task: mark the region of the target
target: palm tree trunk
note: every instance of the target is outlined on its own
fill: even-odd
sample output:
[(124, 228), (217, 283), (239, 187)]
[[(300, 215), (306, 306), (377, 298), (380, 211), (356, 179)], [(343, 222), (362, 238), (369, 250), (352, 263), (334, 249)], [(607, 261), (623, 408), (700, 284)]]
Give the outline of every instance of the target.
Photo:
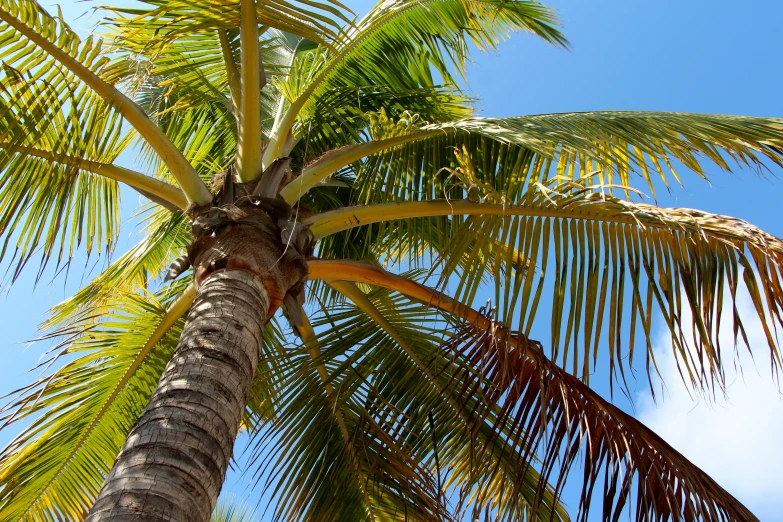
[(194, 240), (187, 250), (194, 269), (194, 281), (198, 290), (178, 345), (148, 404), (130, 433), (85, 522), (207, 522), (216, 504), (232, 454), (261, 350), (264, 325), (286, 298), (301, 303), (313, 237), (309, 229), (296, 221), (291, 208), (280, 199), (252, 195), (254, 184), (234, 184), (230, 170), (216, 201), (225, 201), (223, 205), (190, 209)]
[(215, 506), (229, 463), (259, 356), (264, 326), (270, 307), (270, 296), (258, 275), (246, 270), (224, 269), (211, 274), (200, 286), (176, 351), (167, 366), (149, 403), (131, 432), (86, 520), (90, 522), (156, 521), (206, 522)]

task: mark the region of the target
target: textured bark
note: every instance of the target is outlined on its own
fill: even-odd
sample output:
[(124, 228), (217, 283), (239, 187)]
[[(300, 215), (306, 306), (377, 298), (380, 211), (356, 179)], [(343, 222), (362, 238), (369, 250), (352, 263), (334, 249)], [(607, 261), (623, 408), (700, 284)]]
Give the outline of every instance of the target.
[(217, 500), (231, 456), (259, 355), (264, 325), (269, 312), (269, 297), (259, 277), (250, 271), (225, 269), (210, 274), (200, 286), (178, 346), (149, 403), (131, 432), (87, 519), (91, 522), (162, 521), (207, 522)]
[[(228, 467), (260, 353), (264, 325), (284, 301), (296, 306), (303, 301), (303, 289), (313, 237), (308, 228), (297, 222), (290, 206), (279, 198), (253, 195), (257, 185), (234, 183), (232, 171), (221, 175), (222, 186), (210, 206), (189, 208), (194, 241), (188, 248), (188, 256), (175, 262), (168, 276), (175, 278), (192, 262), (197, 293), (177, 349), (167, 365), (150, 402), (131, 431), (88, 517), (86, 522), (157, 522), (161, 521), (207, 522), (214, 508)], [(278, 175), (264, 178), (274, 192), (280, 182)]]

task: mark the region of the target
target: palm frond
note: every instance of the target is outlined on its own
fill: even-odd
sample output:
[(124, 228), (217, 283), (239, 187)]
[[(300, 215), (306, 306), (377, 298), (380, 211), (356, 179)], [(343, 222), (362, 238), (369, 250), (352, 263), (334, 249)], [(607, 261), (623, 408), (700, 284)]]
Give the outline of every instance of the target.
[[(201, 0), (195, 2), (152, 0), (145, 0), (142, 8), (110, 8), (114, 13), (105, 23), (115, 30), (115, 37), (121, 45), (139, 50), (153, 50), (161, 49), (180, 39), (189, 38), (196, 34), (212, 33), (216, 30), (238, 28), (240, 24), (240, 1), (215, 3)], [(256, 2), (257, 19), (260, 24), (328, 46), (333, 46), (343, 38), (342, 23), (352, 24), (353, 12), (336, 0), (321, 2), (310, 1), (300, 3), (264, 0)]]
[[(54, 82), (47, 82), (47, 86), (60, 95), (74, 90), (76, 86), (87, 87), (101, 99), (115, 109), (132, 125), (161, 158), (190, 200), (202, 205), (211, 200), (209, 192), (186, 160), (168, 138), (147, 116), (141, 108), (101, 76), (110, 60), (100, 40), (94, 41), (92, 37), (82, 41), (60, 17), (54, 18), (32, 0), (15, 0), (0, 7), (0, 27), (5, 45), (0, 51), (0, 58), (17, 70), (16, 77), (30, 73), (43, 79), (48, 75), (56, 74), (60, 77)], [(50, 111), (45, 117), (54, 118), (58, 115), (57, 111)], [(22, 45), (15, 45), (19, 35), (23, 36)]]
[[(50, 359), (41, 364), (51, 366), (61, 357), (71, 358), (62, 368), (22, 389), (3, 410), (5, 424), (33, 420), (0, 454), (0, 511), (4, 520), (32, 520), (50, 519), (79, 521), (92, 504), (127, 435), (155, 387), (178, 342), (187, 312), (196, 293), (189, 277), (154, 295), (117, 291), (97, 309), (84, 309), (71, 315), (67, 324), (49, 332), (39, 340), (53, 339), (60, 341)], [(262, 352), (243, 421), (244, 428), (253, 429), (274, 420), (276, 404), (275, 389), (283, 340), (274, 320), (266, 326)]]
[[(773, 370), (781, 365), (781, 356), (774, 329), (782, 324), (783, 298), (783, 241), (739, 219), (687, 209), (667, 208), (626, 201), (606, 194), (602, 185), (591, 185), (591, 178), (574, 181), (557, 179), (535, 184), (513, 205), (461, 200), (437, 200), (347, 208), (305, 218), (317, 235), (364, 225), (353, 236), (369, 235), (374, 246), (368, 248), (379, 258), (394, 260), (401, 249), (409, 253), (411, 264), (421, 263), (421, 246), (434, 250), (439, 257), (439, 276), (442, 284), (457, 276), (456, 298), (470, 303), (482, 285), (493, 286), (498, 318), (505, 325), (515, 324), (529, 335), (543, 289), (548, 286), (553, 297), (551, 316), (551, 347), (554, 358), (562, 358), (562, 365), (587, 380), (596, 359), (601, 338), (608, 340), (611, 375), (618, 371), (624, 380), (625, 366), (634, 362), (634, 339), (639, 329), (646, 342), (646, 367), (648, 374), (654, 372), (652, 313), (659, 310), (672, 334), (673, 346), (682, 357), (684, 379), (691, 385), (722, 384), (722, 364), (718, 342), (724, 295), (728, 292), (734, 299), (742, 287), (750, 293), (767, 335)], [(732, 298), (735, 341), (745, 337), (742, 319)], [(681, 320), (686, 312), (697, 325), (692, 340), (683, 334), (691, 327)], [(410, 221), (425, 223), (430, 229), (420, 232)], [(623, 346), (624, 324), (629, 324), (627, 349)], [(412, 243), (407, 234), (414, 233), (420, 243)]]
[(465, 180), (464, 190), (490, 191), (498, 197), (512, 202), (527, 189), (528, 184), (547, 179), (553, 166), (557, 174), (577, 180), (595, 172), (611, 194), (615, 185), (632, 186), (631, 175), (635, 173), (642, 179), (640, 186), (654, 194), (657, 183), (668, 185), (666, 173), (660, 166), (664, 163), (676, 179), (680, 180), (670, 161), (675, 159), (705, 178), (699, 157), (708, 159), (724, 170), (731, 170), (732, 163), (763, 169), (763, 159), (783, 165), (783, 119), (673, 113), (593, 113), (550, 115), (499, 119), (469, 118), (451, 122), (422, 124), (420, 116), (406, 111), (398, 119), (390, 118), (383, 107), (378, 114), (366, 113), (360, 122), (366, 124), (370, 139), (332, 150), (308, 165), (297, 179), (283, 190), (284, 199), (292, 202), (329, 176), (367, 156), (373, 156), (356, 168), (358, 202), (387, 201), (393, 196), (398, 199), (425, 199), (444, 190), (449, 179), (469, 172), (461, 172), (453, 151), (475, 160), (479, 167), (469, 169), (474, 178)]
[(192, 286), (182, 297), (172, 303), (169, 311), (153, 296), (126, 293), (112, 303), (111, 312), (104, 313), (100, 324), (92, 325), (92, 311), (85, 311), (82, 317), (85, 324), (73, 324), (45, 335), (42, 339), (62, 339), (48, 365), (65, 355), (73, 358), (59, 370), (24, 388), (4, 409), (6, 423), (32, 418), (32, 423), (4, 449), (0, 457), (0, 509), (4, 520), (80, 520), (95, 498), (127, 434), (146, 403), (175, 347), (184, 322), (182, 318), (194, 297)]
[(110, 313), (112, 304), (117, 293), (146, 291), (150, 289), (150, 282), (159, 277), (172, 260), (181, 254), (192, 239), (191, 231), (186, 218), (182, 213), (173, 214), (159, 210), (147, 216), (146, 236), (141, 241), (131, 248), (75, 294), (52, 308), (42, 327), (46, 329), (60, 328), (82, 317), (85, 310), (95, 310), (97, 322), (103, 313)]
[[(33, 147), (25, 147), (24, 152), (29, 156), (74, 167), (84, 171), (100, 175), (125, 184), (134, 189), (140, 194), (173, 212), (186, 209), (188, 205), (186, 196), (176, 187), (167, 183), (139, 172), (109, 163), (104, 163), (82, 158), (77, 158), (62, 154), (57, 154), (52, 151)], [(0, 144), (1, 149), (4, 144)]]
[(82, 161), (110, 164), (128, 143), (121, 136), (121, 120), (95, 95), (84, 89), (58, 89), (56, 84), (70, 81), (57, 70), (46, 72), (43, 78), (16, 71), (7, 66), (0, 76), (0, 167), (0, 235), (4, 239), (0, 260), (10, 254), (17, 263), (11, 277), (15, 279), (37, 250), (41, 253), (40, 274), (50, 258), (56, 256), (57, 264), (70, 261), (77, 247), (82, 246), (87, 253), (111, 251), (119, 226), (119, 192), (117, 182), (83, 167)]
[[(368, 490), (384, 486), (372, 477), (364, 484), (354, 462), (336, 417), (333, 412), (334, 404), (329, 399), (316, 364), (306, 350), (302, 350), (295, 356), (288, 352), (286, 377), (280, 387), (281, 405), (274, 422), (255, 435), (255, 467), (260, 470), (273, 469), (262, 486), (274, 495), (277, 517), (287, 519), (307, 519), (316, 515), (329, 520), (373, 520), (369, 510), (377, 507), (364, 496)], [(400, 465), (400, 458), (381, 446), (363, 447), (358, 442), (352, 441), (364, 463), (366, 454), (370, 464), (393, 470)], [(340, 407), (347, 430), (359, 437), (368, 438), (355, 425), (358, 419), (346, 407)], [(404, 476), (417, 481), (402, 483), (409, 488), (419, 481), (407, 470)], [(339, 491), (332, 488), (333, 484), (341, 484)], [(386, 474), (386, 478), (395, 478), (396, 473)]]
[[(124, 84), (155, 122), (164, 114), (175, 113), (205, 105), (222, 106), (223, 110), (239, 115), (239, 106), (229, 101), (233, 96), (229, 87), (232, 81), (237, 81), (234, 91), (240, 90), (238, 66), (240, 60), (238, 31), (225, 29), (212, 32), (194, 34), (171, 43), (162, 49), (142, 49), (128, 48), (118, 43), (120, 54), (107, 73), (113, 81)], [(258, 38), (258, 45), (266, 76), (272, 77), (287, 74), (289, 70), (292, 50), (290, 46), (291, 37), (272, 30), (267, 30)], [(265, 118), (273, 117), (275, 110), (265, 106)], [(236, 74), (234, 80), (229, 79)]]
[(371, 158), (357, 173), (357, 188), (361, 202), (442, 197), (446, 180), (459, 165), (452, 151), (465, 151), (475, 165), (476, 180), (510, 202), (514, 201), (527, 190), (530, 183), (546, 180), (555, 173), (576, 180), (596, 172), (599, 182), (609, 187), (617, 185), (650, 191), (654, 195), (657, 186), (670, 184), (668, 174), (679, 182), (680, 178), (672, 163), (675, 159), (702, 177), (706, 175), (699, 160), (707, 159), (726, 171), (735, 166), (751, 166), (763, 171), (766, 160), (778, 165), (783, 164), (783, 119), (680, 113), (626, 112), (592, 112), (501, 118), (470, 118), (459, 121), (422, 125), (410, 129), (411, 143)]
[(560, 489), (575, 462), (585, 471), (576, 520), (587, 521), (595, 486), (604, 486), (602, 508), (604, 520), (617, 520), (626, 509), (639, 520), (674, 520), (703, 519), (733, 521), (758, 521), (756, 517), (735, 498), (653, 432), (633, 417), (604, 400), (581, 381), (546, 358), (541, 346), (519, 337), (505, 341), (495, 333), (464, 323), (462, 336), (444, 349), (457, 352), (469, 361), (467, 368), (456, 376), (467, 393), (480, 390), (488, 403), (501, 405), (501, 418), (509, 418), (517, 430), (505, 440), (496, 443), (522, 445), (528, 448), (522, 460), (529, 460), (535, 455), (542, 455), (541, 476), (555, 481)]
[[(446, 86), (426, 82), (420, 85), (414, 82), (404, 90), (387, 85), (351, 86), (339, 87), (329, 91), (314, 101), (315, 107), (312, 114), (300, 121), (291, 156), (302, 155), (301, 167), (306, 168), (326, 154), (341, 147), (363, 143), (368, 140), (368, 126), (374, 115), (384, 113), (396, 121), (413, 118), (420, 124), (424, 121), (454, 121), (471, 116), (473, 99)], [(292, 75), (299, 73), (293, 70)]]
[[(238, 109), (231, 100), (226, 62), (222, 59), (221, 38), (225, 43), (234, 60), (238, 59), (238, 40), (234, 31), (221, 31), (222, 37), (214, 33), (199, 34), (182, 41), (178, 40), (165, 48), (139, 57), (141, 63), (116, 72), (117, 78), (127, 82), (135, 94), (136, 101), (150, 114), (152, 119), (171, 139), (207, 184), (215, 173), (223, 171), (234, 162), (237, 149)], [(286, 73), (296, 46), (290, 36), (267, 30), (259, 39), (259, 46), (266, 75), (273, 76)], [(280, 94), (276, 89), (269, 87), (261, 90), (261, 136), (268, 136), (279, 106)], [(142, 158), (149, 168), (160, 170), (157, 157), (148, 145), (142, 144)], [(165, 170), (159, 173), (165, 178)]]
[[(537, 2), (526, 1), (476, 0), (397, 0), (381, 2), (352, 29), (347, 31), (344, 41), (333, 51), (315, 52), (318, 59), (313, 61), (315, 71), (309, 83), (297, 78), (299, 89), (287, 89), (291, 105), (274, 130), (270, 144), (265, 152), (264, 163), (268, 164), (281, 155), (283, 142), (298, 118), (304, 121), (315, 111), (315, 101), (334, 89), (361, 86), (390, 86), (401, 93), (422, 86), (433, 87), (433, 70), (451, 86), (457, 86), (451, 72), (464, 74), (469, 42), (481, 49), (492, 49), (511, 32), (517, 30), (528, 31), (550, 42), (565, 45), (565, 40), (556, 26), (556, 18), (552, 10)], [(377, 67), (365, 67), (366, 63), (375, 63)]]
[[(732, 164), (762, 168), (762, 160), (766, 159), (778, 165), (783, 165), (783, 119), (773, 118), (682, 113), (625, 112), (594, 112), (543, 115), (493, 120), (479, 121), (479, 134), (496, 137), (509, 143), (539, 143), (542, 147), (549, 143), (557, 152), (557, 172), (577, 179), (597, 170), (601, 182), (607, 185), (618, 183), (624, 186), (633, 186), (629, 177), (633, 172), (643, 177), (650, 190), (655, 191), (649, 170), (655, 169), (664, 183), (668, 181), (660, 163), (665, 163), (675, 179), (680, 180), (669, 160), (677, 160), (700, 176), (705, 177), (699, 158), (707, 159), (722, 169), (731, 170)], [(466, 121), (464, 129), (469, 130), (472, 123)]]
[[(434, 495), (434, 480), (400, 444), (394, 432), (389, 432), (386, 425), (380, 425), (355, 396), (344, 395), (343, 376), (336, 373), (335, 353), (325, 354), (322, 349), (331, 350), (331, 345), (316, 335), (303, 314), (304, 326), (299, 328), (304, 342), (298, 347), (290, 347), (280, 354), (277, 371), (262, 378), (268, 382), (274, 382), (277, 408), (273, 421), (265, 423), (251, 436), (255, 446), (252, 467), (263, 481), (264, 489), (273, 492), (276, 517), (291, 519), (308, 519), (315, 517), (338, 520), (346, 519), (375, 520), (406, 514), (419, 520), (440, 520), (445, 513)], [(338, 491), (332, 486), (337, 479), (342, 486)]]
[(440, 350), (445, 338), (450, 339), (451, 329), (433, 309), (378, 290), (366, 295), (352, 284), (333, 281), (331, 285), (348, 297), (357, 306), (339, 305), (328, 312), (328, 327), (322, 334), (329, 342), (327, 350), (331, 357), (345, 357), (347, 361), (337, 367), (342, 375), (339, 388), (352, 396), (366, 396), (378, 424), (387, 425), (390, 433), (444, 485), (438, 487), (437, 497), (458, 496), (450, 515), (459, 520), (468, 509), (475, 514), (490, 511), (499, 520), (528, 520), (536, 516), (542, 520), (568, 520), (564, 507), (556, 501), (552, 488), (534, 508), (539, 486), (546, 490), (537, 471), (519, 461), (519, 448), (502, 448), (477, 456), (469, 441), (481, 446), (490, 444), (494, 437), (509, 432), (511, 427), (495, 426), (496, 432), (489, 430), (490, 420), (502, 424), (493, 411), (487, 411), (476, 401), (462, 401), (460, 394), (461, 384), (447, 368), (448, 363), (442, 359)]
[(514, 335), (500, 323), (441, 293), (373, 266), (354, 262), (318, 261), (310, 263), (310, 277), (315, 279), (353, 281), (394, 290), (417, 302), (442, 311), (456, 328), (453, 338), (442, 343), (442, 360), (454, 370), (453, 377), (460, 388), (460, 398), (465, 401), (476, 399), (488, 410), (500, 409), (493, 430), (508, 422), (514, 431), (506, 437), (495, 436), (488, 444), (475, 444), (474, 449), (479, 457), (496, 446), (518, 448), (522, 462), (529, 467), (537, 458), (541, 458), (541, 478), (537, 500), (542, 499), (549, 479), (555, 479), (557, 496), (572, 465), (580, 457), (585, 471), (578, 519), (586, 520), (594, 488), (602, 474), (604, 479), (603, 520), (616, 520), (626, 506), (637, 519), (681, 520), (700, 519), (757, 521), (755, 517), (733, 497), (641, 423), (603, 399), (586, 385), (547, 358), (540, 344), (521, 334)]

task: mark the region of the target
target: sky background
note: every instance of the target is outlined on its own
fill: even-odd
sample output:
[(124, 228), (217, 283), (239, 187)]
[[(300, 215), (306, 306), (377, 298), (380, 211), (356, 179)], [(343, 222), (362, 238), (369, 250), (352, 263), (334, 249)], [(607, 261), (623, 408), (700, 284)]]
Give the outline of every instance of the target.
[[(780, 25), (783, 15), (783, 3), (779, 0), (736, 2), (725, 0), (658, 1), (596, 0), (590, 2), (557, 0), (548, 3), (558, 9), (572, 50), (555, 49), (520, 33), (501, 46), (498, 55), (474, 54), (466, 87), (482, 100), (476, 105), (480, 116), (502, 116), (590, 110), (649, 110), (735, 114), (783, 117)], [(729, 395), (715, 400), (693, 399), (680, 384), (666, 335), (659, 333), (656, 348), (666, 386), (664, 396), (654, 404), (644, 384), (633, 390), (631, 402), (614, 393), (621, 406), (641, 419), (752, 509), (762, 521), (783, 521), (783, 449), (780, 435), (783, 430), (783, 398), (769, 375), (767, 350), (758, 326), (749, 329), (754, 356), (741, 355), (742, 374), (728, 369)], [(32, 292), (34, 270), (28, 270), (12, 288), (1, 289), (0, 315), (3, 319), (3, 341), (0, 347), (0, 394), (5, 394), (35, 378), (25, 372), (34, 366), (47, 345), (27, 347), (47, 309), (72, 293), (89, 278), (75, 268), (67, 282), (45, 280)], [(774, 168), (765, 180), (748, 170), (728, 174), (709, 167), (710, 183), (686, 173), (683, 177), (685, 188), (675, 187), (670, 194), (658, 194), (661, 205), (690, 207), (740, 217), (779, 237), (783, 235), (783, 222), (780, 218), (783, 170)], [(76, 27), (90, 28), (90, 20), (76, 18), (96, 3), (63, 2), (64, 14)], [(225, 491), (248, 496), (248, 478), (231, 474)], [(122, 229), (118, 253), (137, 239), (137, 230), (132, 223)], [(124, 190), (123, 215), (130, 217), (139, 197)], [(594, 377), (591, 382), (600, 393), (608, 394), (608, 380)], [(347, 4), (358, 13), (366, 13), (372, 3), (351, 1)], [(540, 324), (532, 336), (548, 340), (549, 334)], [(0, 432), (0, 444), (6, 444), (14, 432)], [(95, 275), (105, 262), (101, 260), (91, 273)], [(565, 498), (574, 509), (576, 500)]]

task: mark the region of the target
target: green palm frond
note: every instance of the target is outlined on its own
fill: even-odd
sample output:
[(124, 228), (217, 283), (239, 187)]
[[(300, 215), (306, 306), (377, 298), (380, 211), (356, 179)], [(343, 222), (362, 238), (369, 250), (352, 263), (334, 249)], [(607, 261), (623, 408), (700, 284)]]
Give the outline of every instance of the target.
[[(389, 87), (400, 93), (423, 87), (434, 88), (433, 71), (451, 86), (457, 87), (451, 73), (464, 74), (469, 42), (481, 49), (492, 49), (511, 32), (517, 30), (528, 31), (550, 42), (565, 46), (565, 39), (557, 28), (556, 18), (552, 10), (537, 2), (527, 1), (506, 2), (499, 0), (400, 0), (392, 2), (381, 2), (352, 29), (347, 30), (345, 40), (335, 50), (317, 50), (305, 58), (309, 66), (304, 71), (309, 78), (303, 82), (301, 74), (290, 77), (287, 92), (291, 105), (277, 123), (270, 144), (265, 153), (265, 163), (269, 163), (281, 153), (283, 142), (298, 118), (305, 122), (310, 114), (316, 114), (317, 101), (332, 91), (361, 86)], [(297, 133), (301, 136), (310, 124), (301, 124)], [(366, 67), (367, 63), (378, 64), (374, 67)], [(349, 120), (355, 113), (346, 115)]]
[[(46, 82), (48, 88), (59, 96), (75, 91), (78, 87), (85, 93), (87, 88), (123, 116), (155, 151), (159, 155), (190, 200), (201, 205), (211, 200), (210, 194), (191, 166), (163, 132), (153, 123), (139, 106), (114, 86), (105, 74), (111, 57), (100, 40), (94, 40), (92, 36), (83, 41), (63, 20), (62, 16), (54, 18), (33, 0), (15, 0), (0, 6), (0, 27), (5, 45), (0, 48), (0, 57), (6, 64), (6, 73), (10, 66), (16, 70), (15, 77), (27, 74), (44, 81), (49, 75), (59, 75), (55, 82)], [(55, 118), (59, 111), (49, 111), (45, 116)]]
[[(192, 38), (194, 34), (207, 33), (222, 29), (233, 29), (239, 27), (240, 1), (216, 3), (203, 0), (192, 2), (179, 1), (145, 0), (143, 8), (110, 8), (115, 14), (106, 23), (115, 30), (115, 37), (121, 45), (138, 50), (161, 49), (180, 39)], [(309, 1), (305, 3), (263, 0), (256, 2), (257, 18), (260, 24), (332, 47), (343, 38), (342, 23), (352, 24), (353, 13), (336, 0), (321, 2)]]
[(158, 278), (174, 259), (181, 255), (192, 238), (191, 230), (184, 215), (163, 210), (156, 210), (149, 215), (144, 238), (115, 261), (85, 286), (63, 302), (53, 307), (41, 328), (48, 329), (62, 327), (81, 317), (85, 309), (93, 310), (97, 315), (94, 320), (98, 321), (103, 313), (109, 313), (117, 295), (148, 290), (151, 282)]
[[(50, 80), (52, 86), (62, 90), (69, 89), (68, 80), (72, 81), (79, 74), (69, 68), (69, 64), (59, 65), (56, 59), (46, 52), (42, 52), (40, 45), (48, 43), (54, 46), (55, 52), (62, 53), (64, 60), (71, 60), (84, 70), (99, 77), (103, 72), (109, 61), (102, 40), (90, 37), (83, 41), (65, 22), (62, 13), (58, 11), (58, 17), (52, 16), (36, 2), (28, 0), (11, 0), (5, 2), (0, 10), (0, 29), (3, 45), (0, 49), (0, 57), (4, 64), (14, 68), (24, 75), (31, 73), (45, 78), (49, 75), (60, 75), (60, 79)], [(25, 31), (38, 41), (27, 38), (19, 38), (20, 31)]]
[[(296, 389), (286, 385), (290, 379), (284, 379), (280, 389), (285, 405), (278, 413), (275, 422), (255, 434), (254, 468), (262, 470), (272, 466), (274, 470), (262, 485), (265, 491), (270, 491), (276, 500), (276, 517), (290, 519), (306, 518), (305, 513), (315, 513), (328, 506), (327, 514), (331, 513), (336, 521), (342, 516), (354, 520), (367, 520), (367, 513), (363, 488), (351, 459), (338, 423), (318, 372), (311, 362), (310, 356), (303, 352), (296, 360), (289, 356), (286, 366), (289, 374), (294, 367), (298, 378)], [(341, 486), (339, 492), (325, 487), (325, 480)], [(307, 365), (310, 371), (296, 367), (297, 363)]]
[(221, 499), (215, 509), (210, 519), (210, 522), (260, 522), (261, 518), (251, 506), (236, 499), (225, 500)]
[[(782, 119), (679, 113), (619, 112), (588, 112), (506, 118), (470, 118), (459, 121), (418, 126), (409, 130), (411, 143), (386, 151), (368, 159), (357, 172), (357, 189), (361, 203), (394, 199), (425, 199), (444, 196), (446, 181), (458, 164), (453, 154), (464, 150), (474, 163), (477, 180), (511, 202), (525, 192), (529, 183), (546, 180), (555, 173), (577, 180), (595, 172), (600, 182), (608, 186), (616, 184), (650, 191), (653, 195), (659, 183), (669, 185), (669, 176), (680, 181), (672, 161), (677, 160), (701, 176), (706, 176), (699, 160), (709, 160), (722, 169), (729, 170), (734, 166), (750, 166), (763, 169), (763, 160), (779, 165), (783, 162), (783, 123)], [(459, 197), (459, 190), (452, 188), (449, 197)]]
[[(171, 137), (171, 141), (181, 150), (205, 184), (212, 186), (213, 175), (223, 172), (232, 162), (231, 158), (236, 145), (236, 121), (232, 113), (223, 104), (203, 104), (191, 109), (168, 113), (155, 118), (159, 126)], [(157, 172), (156, 178), (171, 182), (171, 177), (159, 160), (152, 148), (142, 143), (139, 148), (138, 161), (148, 169)]]
[(42, 258), (39, 275), (50, 257), (56, 256), (57, 264), (70, 261), (77, 247), (82, 246), (87, 253), (110, 251), (118, 232), (119, 220), (119, 192), (117, 182), (82, 168), (83, 160), (110, 164), (128, 143), (121, 135), (121, 119), (99, 98), (83, 87), (57, 89), (72, 80), (57, 69), (32, 73), (15, 71), (7, 66), (0, 75), (0, 150), (0, 234), (4, 240), (0, 260), (10, 254), (17, 263), (12, 278), (16, 278), (39, 247)]
[(216, 110), (212, 107), (204, 107), (191, 111), (187, 111), (165, 122), (161, 122), (161, 126), (171, 133), (172, 141), (180, 147), (202, 177), (206, 179), (215, 173), (223, 171), (231, 162), (231, 155), (236, 147), (236, 139), (234, 119), (230, 113)]
[[(187, 38), (178, 40), (160, 50), (147, 49), (145, 53), (135, 53), (123, 60), (118, 60), (113, 64), (109, 73), (113, 81), (126, 83), (128, 89), (135, 93), (140, 104), (155, 120), (165, 113), (186, 110), (205, 104), (222, 105), (234, 112), (239, 108), (230, 107), (229, 77), (221, 42), (221, 33), (225, 39), (234, 66), (239, 67), (239, 44), (236, 30), (192, 34)], [(267, 30), (259, 36), (259, 47), (266, 75), (272, 78), (289, 73), (292, 37), (273, 30)], [(118, 47), (124, 53), (131, 53), (132, 49)]]
[[(629, 181), (632, 173), (641, 174), (649, 189), (655, 191), (649, 170), (654, 169), (665, 184), (667, 179), (661, 163), (667, 165), (674, 178), (680, 181), (669, 160), (677, 160), (700, 176), (706, 177), (699, 159), (707, 159), (722, 169), (731, 170), (732, 165), (761, 167), (764, 159), (778, 165), (783, 164), (783, 120), (774, 118), (678, 113), (628, 112), (594, 112), (590, 113), (568, 113), (479, 121), (479, 133), (486, 136), (494, 136), (509, 143), (539, 143), (531, 149), (540, 152), (548, 143), (557, 153), (557, 172), (577, 179), (597, 170), (600, 182), (609, 185), (616, 183), (626, 186), (635, 186)], [(461, 128), (470, 129), (472, 123), (466, 122)]]
[(93, 501), (127, 434), (149, 398), (176, 345), (184, 322), (183, 317), (195, 292), (191, 287), (179, 304), (175, 302), (171, 313), (166, 313), (165, 304), (152, 295), (124, 294), (115, 300), (100, 324), (94, 326), (90, 309), (82, 314), (82, 324), (76, 323), (52, 332), (41, 339), (61, 340), (49, 365), (61, 357), (71, 358), (62, 368), (22, 389), (5, 409), (5, 424), (31, 418), (33, 422), (0, 453), (0, 510), (3, 520), (80, 520)]
[[(179, 339), (185, 316), (196, 293), (189, 277), (154, 295), (117, 291), (98, 308), (86, 308), (72, 314), (69, 323), (48, 333), (39, 340), (58, 340), (57, 353), (41, 365), (51, 366), (60, 358), (71, 358), (62, 368), (21, 389), (3, 410), (5, 425), (32, 419), (31, 424), (0, 453), (0, 520), (38, 520), (47, 518), (78, 521), (92, 504), (128, 433), (147, 402)], [(251, 392), (243, 425), (251, 429), (274, 419), (276, 399), (272, 383), (278, 374), (283, 340), (278, 325), (273, 321), (267, 325), (264, 337), (263, 354)]]
[[(237, 125), (236, 110), (231, 104), (226, 70), (220, 54), (217, 35), (211, 34), (205, 48), (213, 48), (219, 60), (196, 59), (184, 55), (183, 44), (172, 45), (162, 57), (151, 57), (149, 70), (136, 81), (137, 100), (151, 116), (152, 120), (166, 133), (207, 183), (212, 175), (223, 170), (232, 163), (237, 141)], [(268, 35), (267, 39), (261, 38), (262, 54), (266, 68), (272, 75), (285, 67), (278, 62), (284, 62), (288, 57), (282, 36)], [(262, 117), (262, 136), (268, 136), (279, 101), (279, 94), (273, 89), (266, 88), (261, 93)], [(142, 142), (141, 156), (148, 167), (158, 170), (162, 167), (152, 148)], [(165, 171), (160, 171), (160, 176), (166, 177)]]
[[(264, 484), (264, 488), (274, 493), (277, 516), (287, 519), (309, 519), (315, 516), (332, 520), (372, 520), (406, 512), (415, 519), (438, 520), (443, 511), (434, 495), (434, 480), (384, 427), (377, 424), (355, 397), (348, 403), (334, 402), (342, 386), (332, 375), (334, 364), (326, 363), (304, 344), (302, 350), (288, 351), (285, 377), (279, 390), (283, 406), (279, 409), (275, 421), (255, 435), (255, 457), (258, 461), (254, 468), (262, 470), (276, 462), (280, 462)], [(342, 484), (339, 490), (327, 486), (334, 483)]]
[(419, 122), (434, 121), (453, 121), (469, 117), (473, 111), (473, 99), (446, 86), (427, 84), (423, 86), (414, 86), (403, 90), (384, 85), (350, 86), (335, 88), (316, 100), (314, 111), (299, 123), (299, 147), (303, 149), (303, 144), (307, 143), (308, 154), (303, 167), (316, 160), (322, 155), (343, 146), (357, 144), (367, 141), (367, 130), (368, 116), (384, 111), (397, 119), (403, 118), (407, 115), (415, 115)]
[[(427, 67), (407, 72), (421, 84), (422, 78), (431, 78), (430, 65), (451, 84), (456, 85), (451, 73), (463, 75), (469, 53), (468, 43), (483, 51), (493, 50), (514, 31), (529, 32), (550, 43), (564, 46), (568, 43), (560, 31), (554, 10), (535, 1), (504, 2), (493, 0), (472, 0), (456, 1), (448, 0), (419, 2), (408, 0), (395, 0), (391, 2), (380, 2), (349, 31), (345, 42), (338, 47), (313, 82), (319, 90), (313, 90), (312, 97), (318, 97), (324, 91), (340, 85), (347, 86), (373, 84), (394, 85), (396, 69), (406, 63), (413, 67)], [(383, 66), (370, 68), (359, 65), (361, 60), (383, 60)], [(371, 79), (366, 76), (371, 74), (381, 75)]]
[[(228, 75), (217, 33), (213, 32), (173, 43), (160, 52), (155, 51), (138, 59), (143, 63), (117, 76), (126, 79), (136, 94), (137, 101), (183, 153), (203, 179), (208, 183), (212, 175), (223, 170), (232, 163), (237, 143), (237, 109), (233, 107), (228, 82)], [(271, 77), (287, 73), (298, 39), (271, 30), (264, 33), (258, 41), (266, 73)], [(268, 137), (281, 99), (277, 90), (268, 87), (262, 90), (260, 100), (262, 108), (261, 131), (263, 137)], [(141, 156), (148, 167), (156, 170), (160, 169), (159, 160), (150, 146), (142, 143)], [(237, 42), (233, 32), (227, 32), (226, 39), (235, 60)], [(165, 170), (159, 176), (166, 176)]]

